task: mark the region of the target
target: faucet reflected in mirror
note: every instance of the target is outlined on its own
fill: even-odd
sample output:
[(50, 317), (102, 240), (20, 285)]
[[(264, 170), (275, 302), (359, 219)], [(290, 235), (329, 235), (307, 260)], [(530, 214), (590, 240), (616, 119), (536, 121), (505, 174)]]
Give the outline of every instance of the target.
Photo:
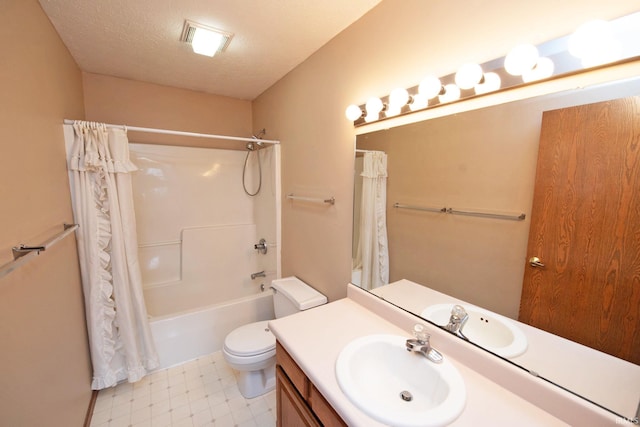
[(469, 316), (461, 305), (457, 304), (453, 306), (448, 324), (444, 328), (448, 331), (461, 338), (468, 341), (468, 338), (464, 335), (463, 330), (464, 327), (469, 318)]
[[(356, 150), (383, 151), (388, 155), (387, 220), (390, 283), (408, 279), (447, 295), (513, 319), (519, 319), (524, 271), (531, 256), (537, 255), (548, 268), (552, 260), (539, 255), (527, 253), (542, 117), (542, 113), (546, 111), (640, 95), (640, 79), (631, 79), (599, 86), (543, 96), (359, 135), (356, 141)], [(633, 407), (622, 406), (615, 395), (607, 396), (585, 377), (575, 381), (556, 378), (544, 367), (554, 363), (554, 358), (563, 358), (562, 349), (566, 340), (558, 338), (562, 344), (555, 348), (536, 349), (536, 340), (529, 341), (529, 357), (522, 367), (626, 418), (633, 419), (640, 397), (640, 387), (636, 386)], [(497, 212), (526, 212), (526, 220), (516, 221), (448, 215), (433, 212), (393, 209), (394, 203), (428, 206), (449, 206)], [(630, 313), (626, 322), (635, 338), (612, 346), (631, 348), (631, 355), (637, 357), (640, 338), (640, 318)], [(384, 295), (385, 300), (411, 311), (419, 317), (429, 303), (407, 302)], [(640, 224), (626, 216), (620, 227), (620, 240), (637, 235)], [(584, 307), (577, 301), (582, 291), (573, 294), (575, 305), (569, 310), (592, 311), (595, 320), (604, 312), (600, 305)], [(640, 153), (628, 158), (627, 174), (637, 174), (640, 169)], [(354, 205), (354, 248), (358, 239), (359, 209), (357, 199)], [(573, 322), (572, 327), (578, 335), (589, 335), (585, 328), (590, 325)], [(636, 374), (640, 368), (637, 361), (629, 357), (628, 368)], [(609, 334), (609, 338), (623, 339), (621, 331)], [(358, 284), (359, 272), (354, 269), (352, 282)], [(626, 294), (632, 306), (636, 294)], [(460, 329), (454, 320), (448, 329)], [(588, 187), (576, 185), (591, 194), (590, 183)], [(372, 293), (383, 294), (384, 285)], [(622, 285), (616, 285), (616, 292), (622, 292)], [(595, 364), (593, 370), (607, 369)], [(546, 289), (536, 289), (538, 297)], [(594, 360), (601, 359), (594, 350)], [(552, 310), (541, 306), (541, 312)], [(358, 179), (354, 193), (358, 195)], [(536, 358), (543, 363), (536, 366)], [(591, 284), (582, 283), (583, 288)]]

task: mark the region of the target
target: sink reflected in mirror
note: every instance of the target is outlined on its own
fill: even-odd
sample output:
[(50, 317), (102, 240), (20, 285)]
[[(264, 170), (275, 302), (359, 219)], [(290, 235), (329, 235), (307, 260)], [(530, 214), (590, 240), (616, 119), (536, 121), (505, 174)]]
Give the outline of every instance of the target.
[[(523, 354), (527, 348), (527, 339), (525, 335), (512, 321), (507, 318), (477, 307), (467, 305), (463, 307), (468, 315), (468, 319), (460, 330), (469, 341), (482, 347), (502, 357), (512, 358)], [(421, 317), (443, 327), (448, 325), (454, 303), (433, 304), (422, 311)]]
[(457, 370), (447, 359), (445, 354), (442, 363), (434, 363), (419, 353), (406, 351), (406, 337), (395, 335), (369, 335), (350, 342), (339, 354), (336, 364), (336, 379), (342, 391), (353, 404), (369, 416), (387, 425), (402, 426), (440, 426), (449, 424), (459, 416), (464, 408), (466, 400), (466, 389), (463, 379)]

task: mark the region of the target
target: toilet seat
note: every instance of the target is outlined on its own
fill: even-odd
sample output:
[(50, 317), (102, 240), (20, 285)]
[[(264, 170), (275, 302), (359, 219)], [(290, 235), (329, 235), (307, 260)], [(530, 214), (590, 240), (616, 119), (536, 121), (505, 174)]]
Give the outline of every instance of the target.
[[(268, 321), (259, 321), (239, 327), (226, 336), (224, 343), (224, 351), (236, 359), (248, 358), (255, 359), (255, 356), (264, 356), (269, 357), (275, 354), (276, 337), (270, 331), (268, 327)], [(265, 353), (274, 353), (267, 355)]]

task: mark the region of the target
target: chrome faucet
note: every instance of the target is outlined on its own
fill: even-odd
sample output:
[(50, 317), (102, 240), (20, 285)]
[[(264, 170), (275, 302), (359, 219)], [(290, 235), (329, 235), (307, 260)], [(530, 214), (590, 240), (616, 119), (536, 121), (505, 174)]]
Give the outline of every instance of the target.
[(430, 335), (425, 330), (425, 326), (421, 324), (416, 324), (414, 327), (413, 334), (416, 338), (406, 340), (406, 350), (412, 352), (418, 352), (434, 363), (440, 363), (443, 361), (443, 357), (441, 353), (430, 346)]
[(265, 270), (254, 273), (251, 274), (251, 279), (253, 280), (257, 278), (258, 277), (266, 277)]
[(468, 341), (468, 338), (463, 334), (462, 330), (469, 317), (465, 309), (460, 305), (454, 305), (452, 309), (450, 318), (448, 323), (445, 327), (446, 330), (454, 334), (459, 337)]

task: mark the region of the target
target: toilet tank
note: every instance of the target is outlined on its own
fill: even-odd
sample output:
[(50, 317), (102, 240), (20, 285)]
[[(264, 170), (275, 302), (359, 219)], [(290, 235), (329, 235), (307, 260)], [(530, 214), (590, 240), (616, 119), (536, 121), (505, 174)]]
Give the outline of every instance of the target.
[(295, 276), (273, 280), (271, 286), (274, 290), (274, 309), (276, 318), (280, 318), (286, 316), (327, 303), (327, 298), (323, 295)]

